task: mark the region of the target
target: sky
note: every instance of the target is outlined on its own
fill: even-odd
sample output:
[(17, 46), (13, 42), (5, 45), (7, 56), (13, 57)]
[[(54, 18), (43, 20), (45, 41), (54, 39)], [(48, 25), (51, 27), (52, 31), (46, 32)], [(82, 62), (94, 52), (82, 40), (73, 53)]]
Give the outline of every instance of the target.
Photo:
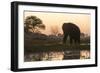
[(90, 29), (91, 25), (90, 27), (91, 22), (90, 24), (91, 20), (90, 22), (91, 19), (91, 15), (90, 14), (86, 14), (74, 13), (61, 13), (47, 12), (40, 12), (28, 11), (24, 11), (24, 19), (28, 16), (35, 16), (39, 18), (43, 21), (43, 23), (45, 26), (46, 27), (45, 30), (41, 30), (42, 33), (48, 35), (52, 34), (52, 30), (51, 32), (52, 28), (55, 28), (59, 30), (59, 33), (63, 34), (62, 27), (63, 23), (71, 22), (75, 24), (80, 28), (82, 34), (83, 33), (90, 35)]

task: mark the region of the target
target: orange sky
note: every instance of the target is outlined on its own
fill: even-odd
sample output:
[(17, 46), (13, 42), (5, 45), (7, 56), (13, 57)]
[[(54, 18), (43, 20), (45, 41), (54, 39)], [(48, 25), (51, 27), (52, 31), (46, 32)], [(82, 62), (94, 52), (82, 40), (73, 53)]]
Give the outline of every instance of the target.
[(32, 12), (26, 11), (25, 10), (24, 15), (25, 19), (26, 17), (31, 15), (36, 16), (42, 20), (44, 25), (46, 26), (46, 29), (41, 32), (48, 35), (51, 34), (51, 28), (57, 26), (57, 28), (58, 28), (60, 33), (64, 33), (62, 31), (62, 24), (66, 22), (67, 24), (67, 22), (71, 22), (77, 25), (77, 27), (78, 25), (82, 33), (83, 31), (84, 33), (90, 35), (90, 19), (91, 19), (89, 14), (78, 14), (72, 13), (74, 14), (70, 13), (58, 13), (44, 12), (34, 12), (30, 11)]

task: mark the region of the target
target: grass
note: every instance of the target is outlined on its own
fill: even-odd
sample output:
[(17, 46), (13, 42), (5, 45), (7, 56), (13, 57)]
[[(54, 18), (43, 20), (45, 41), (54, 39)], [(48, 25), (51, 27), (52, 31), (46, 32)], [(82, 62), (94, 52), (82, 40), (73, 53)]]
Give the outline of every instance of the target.
[[(81, 45), (75, 44), (70, 45), (68, 41), (67, 44), (62, 44), (62, 41), (52, 40), (40, 40), (36, 39), (32, 40), (27, 39), (29, 40), (24, 40), (24, 46), (25, 50), (24, 48), (25, 52), (35, 52), (48, 51), (64, 51), (68, 50), (72, 51), (76, 50), (74, 51), (78, 50), (76, 51), (85, 50), (90, 50), (90, 45), (86, 44), (88, 42), (86, 41), (85, 43), (84, 41), (85, 45)], [(81, 42), (83, 42), (82, 39)]]
[(45, 45), (41, 44), (43, 45), (37, 44), (38, 45), (34, 44), (29, 48), (25, 48), (25, 51), (29, 52), (28, 51), (32, 52), (36, 52), (47, 51), (62, 51), (71, 50), (73, 51), (76, 50), (74, 51), (79, 50), (77, 51), (82, 50), (90, 50), (90, 45), (72, 45), (58, 44), (43, 44)]

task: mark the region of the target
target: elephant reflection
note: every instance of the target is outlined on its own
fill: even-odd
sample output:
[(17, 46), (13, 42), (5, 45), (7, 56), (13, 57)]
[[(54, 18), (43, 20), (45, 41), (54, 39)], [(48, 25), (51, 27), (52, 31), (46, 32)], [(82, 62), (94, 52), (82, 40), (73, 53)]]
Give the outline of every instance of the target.
[(64, 23), (62, 27), (63, 33), (64, 34), (63, 41), (64, 45), (66, 43), (66, 39), (68, 38), (69, 35), (70, 40), (70, 44), (72, 44), (74, 42), (80, 44), (80, 30), (78, 26), (77, 26), (73, 23)]

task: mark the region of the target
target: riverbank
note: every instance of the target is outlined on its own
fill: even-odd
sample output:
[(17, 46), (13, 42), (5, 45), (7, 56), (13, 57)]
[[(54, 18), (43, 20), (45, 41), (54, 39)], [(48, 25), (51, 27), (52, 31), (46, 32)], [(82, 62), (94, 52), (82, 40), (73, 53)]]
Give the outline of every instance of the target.
[(44, 51), (42, 52), (46, 51), (44, 52), (49, 51), (64, 51), (69, 50), (73, 51), (76, 50), (74, 51), (86, 50), (90, 50), (90, 45), (84, 45), (86, 44), (82, 45), (72, 45), (58, 44), (43, 44), (45, 45), (41, 44), (43, 45), (37, 45), (39, 44), (35, 45), (37, 44), (33, 44), (31, 47), (25, 48), (25, 52), (39, 52)]

